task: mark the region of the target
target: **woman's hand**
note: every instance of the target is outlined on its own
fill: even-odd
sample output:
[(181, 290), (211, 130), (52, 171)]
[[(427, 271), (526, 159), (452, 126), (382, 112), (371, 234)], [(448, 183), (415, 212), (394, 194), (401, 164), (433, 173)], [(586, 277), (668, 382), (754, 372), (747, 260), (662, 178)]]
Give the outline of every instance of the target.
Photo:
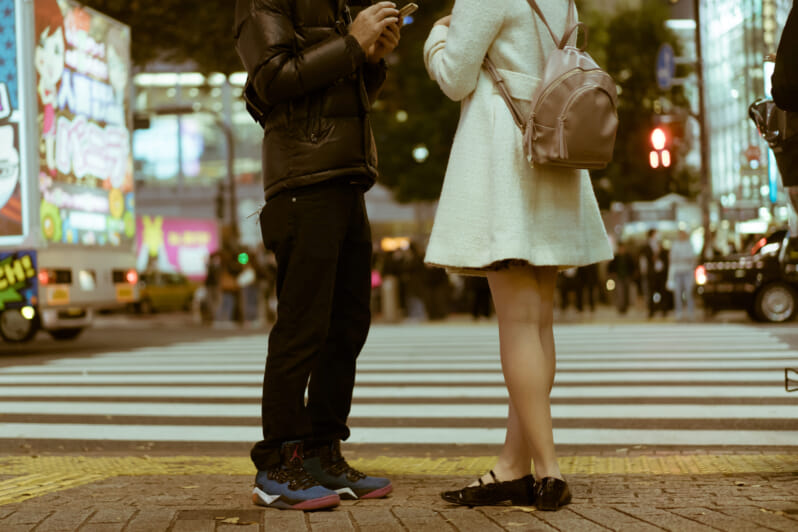
[(448, 27), (450, 24), (452, 16), (448, 15), (436, 21), (434, 25), (443, 25)]

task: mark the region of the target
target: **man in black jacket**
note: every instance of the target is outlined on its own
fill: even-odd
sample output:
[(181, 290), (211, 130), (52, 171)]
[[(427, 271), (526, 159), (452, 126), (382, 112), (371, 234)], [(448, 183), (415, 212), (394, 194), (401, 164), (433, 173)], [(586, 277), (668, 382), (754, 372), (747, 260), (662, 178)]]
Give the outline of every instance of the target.
[(350, 467), (340, 453), (340, 441), (349, 438), (347, 423), (354, 386), (356, 359), (366, 339), (370, 323), (371, 232), (364, 205), (364, 192), (373, 185), (377, 175), (377, 158), (368, 113), (387, 72), (383, 58), (399, 44), (399, 24), (397, 7), (392, 2), (348, 1), (367, 6), (352, 20), (346, 0), (237, 0), (235, 18), (236, 48), (249, 74), (244, 96), (250, 113), (264, 127), (263, 174), (266, 203), (259, 217), (265, 246), (274, 252), (277, 262), (278, 317), (269, 337), (262, 403), (263, 440), (254, 446), (250, 455), (258, 470), (253, 501), (262, 506), (311, 510), (338, 505), (340, 498), (373, 498), (385, 496), (393, 489), (389, 479), (370, 477)]

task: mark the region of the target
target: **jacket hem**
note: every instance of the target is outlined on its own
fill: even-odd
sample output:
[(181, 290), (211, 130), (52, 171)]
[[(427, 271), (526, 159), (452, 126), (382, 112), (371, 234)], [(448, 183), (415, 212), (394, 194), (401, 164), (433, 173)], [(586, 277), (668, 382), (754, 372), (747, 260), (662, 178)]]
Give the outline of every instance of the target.
[(290, 177), (270, 184), (264, 188), (264, 196), (266, 201), (283, 191), (304, 187), (346, 177), (351, 178), (351, 184), (363, 186), (366, 191), (373, 186), (376, 180), (376, 169), (370, 169), (367, 170), (362, 167), (348, 167), (297, 177)]

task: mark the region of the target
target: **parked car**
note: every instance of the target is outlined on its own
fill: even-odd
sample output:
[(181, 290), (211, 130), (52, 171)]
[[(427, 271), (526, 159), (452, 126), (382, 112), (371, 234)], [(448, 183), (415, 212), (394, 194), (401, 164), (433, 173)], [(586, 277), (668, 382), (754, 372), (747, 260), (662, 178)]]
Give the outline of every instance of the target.
[(140, 274), (139, 292), (140, 297), (135, 307), (138, 312), (149, 313), (171, 310), (190, 310), (193, 302), (194, 293), (198, 286), (180, 273), (154, 271)]
[(793, 237), (785, 230), (778, 230), (756, 242), (749, 252), (706, 262), (697, 267), (695, 273), (697, 289), (705, 308), (710, 311), (733, 309), (745, 310), (754, 321), (778, 323), (795, 319), (798, 303), (798, 237)]

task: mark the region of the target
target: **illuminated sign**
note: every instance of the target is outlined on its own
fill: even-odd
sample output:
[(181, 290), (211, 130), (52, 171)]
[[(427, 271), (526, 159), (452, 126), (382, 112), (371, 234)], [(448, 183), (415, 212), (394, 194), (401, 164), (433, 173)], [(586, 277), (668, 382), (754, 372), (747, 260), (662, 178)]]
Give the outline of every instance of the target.
[(18, 308), (36, 304), (38, 285), (38, 280), (35, 251), (19, 251), (12, 253), (0, 253), (0, 311), (10, 308)]
[(24, 235), (22, 189), (21, 177), (19, 106), (17, 46), (16, 41), (15, 0), (0, 0), (0, 35), (8, 37), (0, 40), (0, 241), (9, 237), (18, 239)]
[(39, 149), (40, 170), (39, 181), (42, 198), (40, 211), (42, 235), (48, 242), (133, 248), (135, 235), (133, 170), (130, 137), (132, 126), (129, 92), (130, 66), (130, 28), (67, 0), (35, 0), (35, 66), (40, 138)]
[(194, 280), (203, 280), (206, 274), (208, 256), (219, 248), (218, 227), (216, 221), (208, 219), (189, 219), (167, 218), (160, 216), (143, 216), (138, 219), (137, 228), (138, 241), (137, 248), (137, 270), (142, 271), (154, 271), (179, 272)]

